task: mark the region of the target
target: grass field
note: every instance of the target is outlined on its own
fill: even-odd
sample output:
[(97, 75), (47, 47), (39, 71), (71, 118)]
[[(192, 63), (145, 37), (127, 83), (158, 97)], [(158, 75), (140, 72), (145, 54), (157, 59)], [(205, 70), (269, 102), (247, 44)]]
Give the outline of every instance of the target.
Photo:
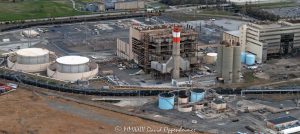
[(88, 13), (76, 11), (72, 8), (72, 3), (68, 0), (26, 0), (23, 2), (18, 2), (14, 3), (8, 2), (0, 2), (0, 21), (18, 20), (33, 19), (41, 18), (54, 17), (70, 16), (86, 14)]
[(297, 3), (294, 1), (287, 0), (285, 1), (284, 1), (276, 3), (272, 3), (258, 4), (254, 4), (251, 6), (257, 7), (263, 9), (278, 8), (289, 7), (293, 7), (297, 6)]

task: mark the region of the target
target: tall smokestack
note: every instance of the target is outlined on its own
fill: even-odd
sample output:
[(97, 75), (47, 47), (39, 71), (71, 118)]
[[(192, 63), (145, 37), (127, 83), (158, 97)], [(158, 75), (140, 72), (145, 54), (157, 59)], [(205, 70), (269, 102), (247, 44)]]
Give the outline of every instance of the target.
[(173, 29), (172, 36), (173, 34), (173, 49), (172, 56), (174, 59), (174, 68), (172, 74), (173, 79), (177, 79), (180, 78), (180, 31), (181, 31), (179, 27), (175, 26)]

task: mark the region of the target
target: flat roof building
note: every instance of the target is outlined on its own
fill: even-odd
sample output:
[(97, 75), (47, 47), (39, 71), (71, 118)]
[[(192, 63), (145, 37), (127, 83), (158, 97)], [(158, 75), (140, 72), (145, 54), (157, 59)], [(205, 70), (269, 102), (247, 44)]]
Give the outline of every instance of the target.
[(280, 21), (275, 23), (273, 22), (265, 22), (249, 23), (240, 27), (240, 43), (244, 50), (253, 54), (256, 55), (256, 60), (259, 64), (265, 61), (269, 58), (276, 56), (281, 56), (299, 52), (300, 46), (300, 20), (293, 20), (291, 21)]
[(227, 107), (226, 101), (225, 103), (223, 100), (217, 99), (211, 102), (211, 108), (218, 111), (223, 110), (225, 110)]
[(273, 119), (267, 120), (267, 127), (271, 128), (272, 129), (278, 130), (282, 130), (286, 128), (287, 126), (296, 124), (299, 120), (297, 118), (290, 116), (284, 116), (282, 117), (275, 118)]

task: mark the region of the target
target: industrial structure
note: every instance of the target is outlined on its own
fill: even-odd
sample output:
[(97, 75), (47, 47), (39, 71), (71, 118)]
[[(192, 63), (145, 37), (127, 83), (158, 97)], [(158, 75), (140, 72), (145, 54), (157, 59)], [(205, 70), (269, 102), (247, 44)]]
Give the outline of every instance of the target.
[(238, 30), (236, 31), (224, 31), (223, 35), (223, 39), (222, 40), (229, 43), (231, 45), (236, 45), (234, 44), (239, 43), (240, 39), (239, 41), (240, 37), (240, 31)]
[(222, 110), (226, 109), (227, 105), (226, 102), (222, 101), (224, 100), (217, 99), (211, 102), (211, 108), (218, 111), (222, 111)]
[(230, 45), (226, 43), (224, 44), (223, 44), (219, 47), (218, 48), (217, 68), (217, 74), (218, 78), (224, 80), (225, 83), (235, 83), (240, 81), (241, 65), (241, 48), (239, 45), (233, 46)]
[(49, 51), (45, 49), (39, 48), (24, 48), (26, 49), (21, 49), (10, 55), (7, 59), (7, 64), (8, 68), (18, 71), (31, 72), (39, 72), (46, 71), (49, 64), (54, 61), (56, 57), (54, 53)]
[(79, 56), (62, 56), (64, 57), (57, 58), (55, 63), (52, 64), (48, 66), (47, 70), (47, 74), (49, 77), (61, 80), (67, 81), (71, 81), (71, 82), (79, 80), (87, 80), (97, 75), (98, 73), (98, 64), (97, 64), (89, 59), (90, 58)]
[(145, 1), (143, 0), (104, 0), (104, 3), (103, 3), (106, 10), (114, 9), (115, 10), (133, 10), (144, 9), (145, 7)]
[(300, 46), (300, 20), (290, 20), (286, 21), (280, 21), (276, 23), (270, 22), (263, 22), (249, 23), (240, 27), (240, 42), (242, 49), (246, 51), (255, 55), (257, 63), (261, 63), (267, 60), (268, 58), (282, 56), (291, 54), (299, 52)]
[[(132, 26), (130, 29), (129, 44), (125, 43), (118, 44), (118, 51), (122, 52), (126, 59), (133, 60), (147, 73), (151, 73), (153, 77), (168, 78), (171, 76), (176, 79), (180, 77), (179, 71), (187, 71), (197, 65), (196, 48), (197, 34), (194, 29), (190, 28), (186, 28), (180, 25), (169, 24), (167, 25), (143, 26)], [(124, 50), (120, 50), (121, 46)]]
[(298, 123), (299, 120), (297, 118), (290, 116), (285, 116), (281, 117), (272, 119), (266, 121), (267, 125), (267, 127), (273, 129), (277, 130), (281, 130), (281, 129), (289, 126), (294, 125), (297, 123)]
[(39, 36), (39, 34), (36, 30), (28, 29), (29, 30), (24, 30), (21, 32), (21, 36), (22, 35), (25, 37), (29, 38), (33, 38)]

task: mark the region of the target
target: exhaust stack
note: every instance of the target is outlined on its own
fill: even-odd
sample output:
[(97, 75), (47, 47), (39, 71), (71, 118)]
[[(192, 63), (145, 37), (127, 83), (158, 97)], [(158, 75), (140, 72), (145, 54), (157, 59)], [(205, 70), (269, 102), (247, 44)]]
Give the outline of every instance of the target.
[(174, 66), (172, 74), (173, 79), (177, 79), (180, 78), (180, 36), (181, 32), (180, 28), (175, 26), (173, 29), (172, 36), (173, 34), (173, 45), (172, 56), (174, 59)]

